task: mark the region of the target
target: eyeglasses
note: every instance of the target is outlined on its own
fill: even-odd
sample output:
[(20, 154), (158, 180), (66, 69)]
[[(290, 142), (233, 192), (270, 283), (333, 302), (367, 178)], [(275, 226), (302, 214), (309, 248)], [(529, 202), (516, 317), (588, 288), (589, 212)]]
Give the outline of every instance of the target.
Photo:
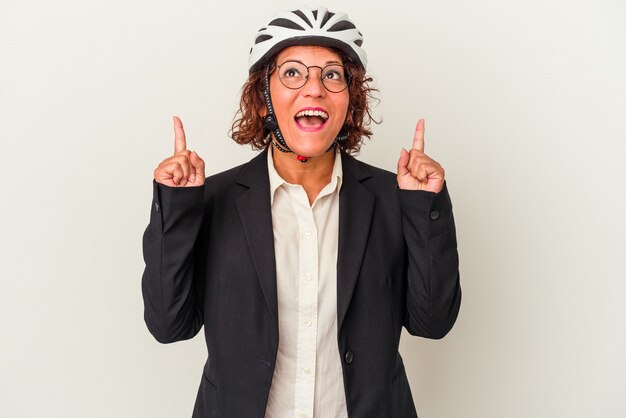
[(343, 65), (337, 64), (331, 64), (324, 67), (314, 66), (307, 66), (300, 62), (290, 60), (276, 66), (278, 70), (278, 75), (280, 80), (284, 86), (290, 89), (298, 89), (303, 87), (309, 79), (309, 68), (320, 68), (320, 79), (324, 87), (329, 91), (334, 93), (338, 93), (343, 91), (347, 88), (351, 81), (351, 75), (347, 73)]

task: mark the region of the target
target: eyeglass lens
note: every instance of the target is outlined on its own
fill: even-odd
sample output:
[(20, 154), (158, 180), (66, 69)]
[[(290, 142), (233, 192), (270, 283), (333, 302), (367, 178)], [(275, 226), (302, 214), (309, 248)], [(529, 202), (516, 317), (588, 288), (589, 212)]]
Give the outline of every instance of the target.
[[(306, 84), (309, 74), (309, 68), (320, 68), (316, 66), (308, 67), (301, 63), (296, 61), (287, 61), (277, 67), (279, 72), (279, 77), (284, 86), (291, 89), (297, 89), (302, 87)], [(321, 80), (325, 88), (331, 92), (341, 92), (347, 87), (348, 83), (344, 67), (338, 64), (331, 64), (321, 69)]]

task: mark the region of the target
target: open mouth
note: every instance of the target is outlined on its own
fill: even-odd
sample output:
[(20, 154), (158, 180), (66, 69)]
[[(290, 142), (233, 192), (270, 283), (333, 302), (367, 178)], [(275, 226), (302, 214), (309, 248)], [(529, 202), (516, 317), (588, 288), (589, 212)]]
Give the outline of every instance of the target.
[(321, 129), (325, 125), (329, 118), (328, 113), (324, 110), (320, 108), (307, 108), (299, 111), (294, 117), (294, 119), (298, 127), (306, 131), (316, 131)]

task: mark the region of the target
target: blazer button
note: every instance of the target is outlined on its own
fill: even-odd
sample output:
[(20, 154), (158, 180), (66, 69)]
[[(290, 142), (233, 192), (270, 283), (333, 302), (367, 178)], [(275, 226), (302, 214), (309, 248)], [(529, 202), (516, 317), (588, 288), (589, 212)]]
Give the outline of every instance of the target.
[(345, 352), (345, 360), (347, 364), (351, 364), (353, 360), (353, 352), (349, 350)]
[(432, 220), (436, 220), (438, 219), (440, 215), (439, 211), (431, 211), (430, 214), (430, 219)]

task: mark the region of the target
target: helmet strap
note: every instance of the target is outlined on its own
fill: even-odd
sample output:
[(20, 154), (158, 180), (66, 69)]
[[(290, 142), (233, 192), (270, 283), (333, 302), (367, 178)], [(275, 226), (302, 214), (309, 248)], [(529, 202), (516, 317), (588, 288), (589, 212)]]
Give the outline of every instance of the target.
[(264, 99), (267, 110), (267, 114), (264, 119), (263, 127), (272, 133), (275, 140), (272, 141), (278, 150), (282, 152), (288, 153), (292, 152), (286, 143), (278, 125), (271, 99), (269, 85), (270, 65), (267, 65), (265, 73), (265, 88), (263, 92)]

